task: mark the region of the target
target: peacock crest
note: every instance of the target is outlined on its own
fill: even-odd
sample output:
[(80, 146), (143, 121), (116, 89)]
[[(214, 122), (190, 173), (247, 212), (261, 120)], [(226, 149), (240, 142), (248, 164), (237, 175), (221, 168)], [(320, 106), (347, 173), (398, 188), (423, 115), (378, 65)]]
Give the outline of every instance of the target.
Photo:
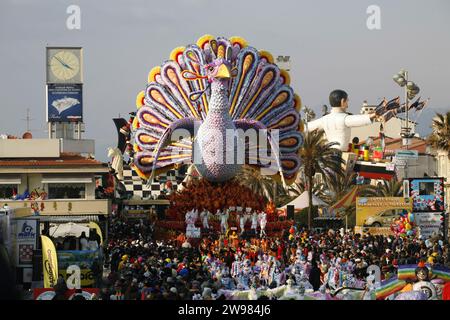
[[(300, 166), (300, 159), (298, 153), (303, 141), (303, 126), (300, 116), (301, 101), (290, 86), (290, 78), (288, 73), (277, 66), (271, 54), (248, 46), (246, 41), (240, 37), (223, 38), (204, 35), (194, 44), (176, 48), (171, 52), (169, 60), (149, 71), (147, 88), (139, 93), (136, 100), (138, 110), (132, 123), (133, 159), (133, 168), (142, 178), (147, 180), (182, 163), (193, 163), (195, 150), (199, 150), (201, 161), (194, 163), (200, 174), (209, 181), (226, 181), (238, 173), (241, 165), (224, 163), (216, 160), (227, 152), (238, 152), (224, 147), (225, 131), (239, 129), (246, 130), (250, 129), (274, 131), (278, 130), (279, 138), (277, 146), (270, 140), (271, 156), (278, 164), (277, 177), (290, 182), (294, 180)], [(178, 129), (185, 129), (190, 135), (174, 139), (171, 135)], [(264, 167), (266, 162), (257, 159), (250, 164), (257, 167)], [(251, 146), (247, 145), (246, 162), (252, 157)]]

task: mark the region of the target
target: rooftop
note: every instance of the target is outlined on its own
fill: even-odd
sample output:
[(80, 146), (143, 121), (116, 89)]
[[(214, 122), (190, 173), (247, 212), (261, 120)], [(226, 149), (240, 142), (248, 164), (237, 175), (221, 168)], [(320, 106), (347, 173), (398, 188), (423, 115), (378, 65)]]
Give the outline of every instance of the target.
[(108, 165), (101, 162), (91, 158), (87, 158), (82, 156), (78, 154), (70, 153), (61, 153), (59, 158), (40, 158), (36, 159), (30, 158), (25, 159), (9, 158), (11, 159), (5, 158), (0, 159), (0, 167), (66, 167), (70, 166), (77, 167), (82, 166), (103, 167)]

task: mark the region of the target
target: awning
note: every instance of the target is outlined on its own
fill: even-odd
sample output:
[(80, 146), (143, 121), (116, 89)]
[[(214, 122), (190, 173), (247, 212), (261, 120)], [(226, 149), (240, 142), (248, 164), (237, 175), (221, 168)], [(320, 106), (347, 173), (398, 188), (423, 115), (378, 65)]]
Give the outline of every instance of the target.
[(355, 186), (344, 196), (337, 202), (332, 206), (331, 205), (330, 211), (338, 209), (342, 207), (350, 207), (354, 202), (355, 204), (358, 188), (358, 186)]
[(98, 215), (62, 215), (60, 216), (40, 216), (40, 222), (50, 222), (57, 223), (76, 222), (91, 222), (89, 221), (98, 222), (99, 220)]
[(0, 175), (0, 185), (19, 185), (23, 182), (21, 182), (21, 177), (20, 175), (16, 175), (12, 174), (10, 175)]
[[(292, 201), (281, 208), (287, 210), (287, 206), (292, 205), (295, 209), (300, 210), (304, 208), (309, 207), (309, 195), (308, 191), (304, 191), (302, 194)], [(327, 204), (315, 195), (312, 195), (312, 202), (313, 206), (326, 206)]]
[(93, 176), (89, 175), (44, 175), (41, 182), (44, 183), (92, 183), (93, 179)]

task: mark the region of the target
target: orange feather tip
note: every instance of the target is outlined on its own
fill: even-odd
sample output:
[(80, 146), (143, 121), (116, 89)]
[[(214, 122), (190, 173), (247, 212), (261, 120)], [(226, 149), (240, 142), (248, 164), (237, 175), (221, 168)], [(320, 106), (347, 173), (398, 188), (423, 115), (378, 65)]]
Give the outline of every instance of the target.
[(267, 51), (263, 50), (262, 50), (260, 51), (259, 52), (260, 58), (265, 59), (268, 63), (273, 64), (274, 64), (274, 59), (271, 53)]
[(283, 84), (290, 85), (290, 79), (291, 81), (289, 73), (285, 70), (281, 69), (280, 72), (280, 76), (283, 80)]
[(135, 129), (135, 130), (139, 128), (140, 127), (138, 118), (136, 116), (133, 120), (132, 125), (133, 129)]
[(145, 92), (144, 91), (140, 91), (137, 96), (136, 99), (136, 105), (137, 109), (138, 109), (144, 105), (145, 105), (145, 99), (144, 101), (145, 96)]
[(300, 112), (302, 106), (302, 102), (300, 97), (299, 95), (294, 93), (294, 109), (298, 112)]
[(174, 48), (170, 54), (169, 59), (174, 61), (180, 64), (181, 61), (179, 59), (180, 57), (183, 53), (185, 49), (185, 47), (181, 46), (180, 47)]
[(304, 125), (303, 121), (300, 121), (299, 124), (297, 131), (302, 132), (304, 132)]
[(237, 44), (239, 45), (241, 49), (247, 47), (248, 45), (247, 41), (243, 38), (238, 36), (232, 36), (234, 37), (230, 37), (229, 40), (233, 47), (236, 43)]
[(202, 49), (204, 49), (204, 46), (208, 43), (215, 38), (215, 37), (209, 34), (206, 34), (202, 36), (197, 40), (197, 46), (201, 48)]
[(159, 66), (155, 66), (157, 67), (152, 68), (148, 75), (148, 83), (155, 82), (156, 80), (156, 76), (161, 74), (161, 67)]

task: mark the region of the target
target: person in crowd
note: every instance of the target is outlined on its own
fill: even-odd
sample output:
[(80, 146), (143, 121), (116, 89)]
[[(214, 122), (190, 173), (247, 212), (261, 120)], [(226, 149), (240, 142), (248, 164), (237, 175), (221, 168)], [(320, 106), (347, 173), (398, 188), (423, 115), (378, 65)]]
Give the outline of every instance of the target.
[(82, 232), (79, 238), (80, 250), (89, 250), (88, 240), (86, 236), (85, 232)]

